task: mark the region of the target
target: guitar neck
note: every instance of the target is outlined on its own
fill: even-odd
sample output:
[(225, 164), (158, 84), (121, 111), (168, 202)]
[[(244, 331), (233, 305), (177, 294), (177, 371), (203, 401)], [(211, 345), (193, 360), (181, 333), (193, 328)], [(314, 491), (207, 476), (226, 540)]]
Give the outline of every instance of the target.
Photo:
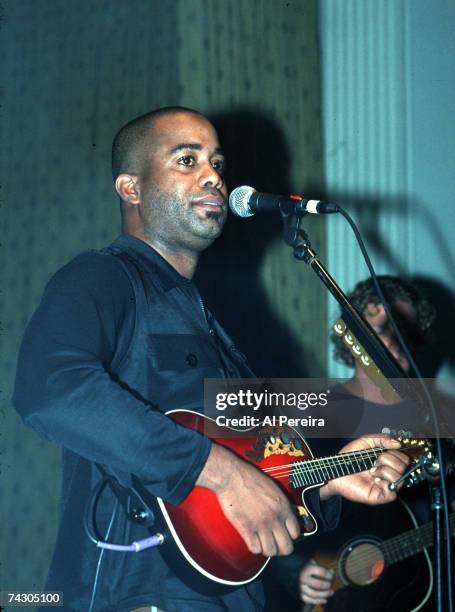
[(376, 459), (385, 449), (378, 447), (359, 451), (355, 451), (347, 453), (294, 463), (292, 467), (291, 487), (296, 488), (300, 488), (315, 485), (321, 485), (328, 481), (344, 476), (369, 470), (373, 466)]
[[(384, 555), (386, 565), (389, 566), (397, 562), (413, 556), (424, 549), (433, 545), (433, 523), (429, 522), (422, 526), (405, 532), (386, 541), (381, 544), (381, 549)], [(449, 517), (450, 529), (452, 536), (455, 532), (455, 513), (451, 513)]]

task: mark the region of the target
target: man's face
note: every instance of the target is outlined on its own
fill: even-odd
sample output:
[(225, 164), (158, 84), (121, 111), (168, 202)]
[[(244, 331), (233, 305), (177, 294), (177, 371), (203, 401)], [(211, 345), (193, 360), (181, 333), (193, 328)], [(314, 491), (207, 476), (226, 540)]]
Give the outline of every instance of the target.
[[(378, 336), (381, 341), (388, 349), (405, 372), (408, 372), (410, 365), (399, 344), (382, 304), (369, 303), (364, 311), (364, 315), (366, 319)], [(416, 319), (416, 312), (411, 304), (402, 300), (396, 300), (391, 305), (392, 314), (404, 339), (412, 353), (415, 346), (413, 340), (417, 337), (418, 333)]]
[(159, 117), (153, 127), (153, 148), (143, 173), (139, 178), (141, 190), (141, 203), (140, 212), (146, 236), (154, 242), (176, 251), (184, 249), (198, 252), (210, 245), (221, 233), (227, 214), (227, 190), (223, 179), (224, 159), (214, 128), (206, 119), (196, 114), (185, 112)]

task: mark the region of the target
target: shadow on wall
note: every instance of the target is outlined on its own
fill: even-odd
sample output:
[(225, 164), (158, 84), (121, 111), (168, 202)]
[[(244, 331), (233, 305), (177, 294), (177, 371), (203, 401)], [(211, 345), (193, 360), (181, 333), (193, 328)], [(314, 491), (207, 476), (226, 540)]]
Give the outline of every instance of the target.
[[(342, 194), (332, 195), (333, 200), (345, 206), (354, 218), (368, 247), (370, 254), (378, 254), (394, 275), (406, 278), (408, 274), (403, 264), (389, 246), (393, 242), (384, 239), (379, 230), (379, 220), (381, 216), (399, 216), (406, 217), (412, 215), (414, 222), (426, 227), (432, 243), (439, 253), (441, 260), (445, 262), (447, 278), (454, 279), (455, 261), (453, 249), (442, 232), (436, 216), (424, 203), (409, 198), (409, 196), (402, 195), (387, 198), (381, 194), (374, 196), (368, 195), (352, 197)], [(430, 277), (416, 276), (410, 280), (417, 285), (435, 308), (437, 316), (432, 326), (433, 339), (426, 349), (422, 349), (418, 356), (418, 364), (424, 376), (429, 378), (437, 376), (438, 372), (445, 363), (455, 371), (455, 293), (440, 281)], [(420, 256), (424, 257), (424, 247)]]
[(447, 364), (451, 370), (455, 372), (455, 293), (438, 280), (429, 277), (417, 276), (410, 279), (419, 288), (436, 310), (437, 314), (431, 328), (433, 337), (429, 345), (418, 354), (418, 365), (425, 377), (436, 377), (443, 364)]
[[(196, 282), (208, 306), (233, 338), (240, 350), (247, 355), (249, 364), (258, 376), (275, 377), (302, 377), (306, 375), (300, 344), (283, 321), (278, 319), (260, 282), (260, 266), (265, 250), (282, 232), (282, 224), (279, 215), (272, 214), (260, 215), (250, 219), (242, 219), (230, 213), (222, 236), (212, 245), (207, 256), (202, 257), (196, 277)], [(241, 108), (211, 118), (216, 127), (228, 161), (226, 179), (230, 190), (239, 185), (250, 185), (264, 192), (290, 193), (289, 173), (290, 153), (281, 130), (274, 120), (257, 110), (249, 108)]]
[(379, 192), (351, 195), (347, 193), (331, 191), (329, 195), (320, 193), (318, 197), (341, 204), (353, 218), (361, 231), (363, 239), (367, 242), (370, 254), (378, 254), (392, 273), (398, 276), (407, 276), (404, 264), (389, 247), (391, 241), (381, 234), (379, 220), (385, 218), (400, 217), (404, 219), (412, 218), (414, 223), (426, 228), (434, 251), (438, 251), (441, 260), (446, 264), (446, 276), (455, 282), (455, 259), (453, 247), (448, 241), (439, 224), (440, 217), (423, 202), (412, 198), (405, 194), (390, 196)]
[[(431, 209), (426, 203), (403, 194), (392, 196), (378, 192), (353, 195), (347, 192), (332, 190), (328, 193), (320, 192), (319, 198), (340, 204), (353, 218), (360, 231), (374, 265), (377, 257), (381, 257), (382, 269), (395, 276), (409, 278), (407, 267), (399, 256), (401, 245), (397, 245), (381, 227), (379, 220), (397, 218), (404, 221), (411, 219), (414, 224), (424, 227), (433, 252), (432, 257), (444, 263), (445, 269), (442, 270), (448, 282), (447, 286), (435, 278), (419, 276), (409, 279), (417, 285), (436, 309), (437, 317), (432, 326), (433, 341), (417, 355), (417, 363), (424, 377), (436, 377), (444, 364), (455, 370), (455, 294), (449, 287), (452, 281), (455, 283), (455, 256), (453, 247), (442, 230), (438, 209)], [(416, 244), (417, 257), (421, 260), (426, 256), (425, 244)], [(347, 230), (345, 241), (355, 244), (356, 240), (353, 233)], [(339, 249), (343, 246), (339, 244), (333, 248)]]

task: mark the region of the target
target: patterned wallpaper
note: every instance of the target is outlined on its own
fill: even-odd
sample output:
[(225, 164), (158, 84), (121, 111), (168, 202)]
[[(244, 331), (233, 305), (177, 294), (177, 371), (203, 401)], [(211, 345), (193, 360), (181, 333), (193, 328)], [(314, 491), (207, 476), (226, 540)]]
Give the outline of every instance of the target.
[[(111, 185), (109, 157), (111, 140), (118, 127), (131, 118), (159, 106), (180, 103), (215, 115), (228, 140), (228, 153), (234, 154), (230, 177), (233, 185), (249, 181), (261, 190), (309, 190), (322, 183), (319, 114), (319, 79), (316, 0), (7, 0), (2, 3), (1, 40), (3, 83), (1, 108), (2, 238), (3, 279), (0, 316), (2, 327), (0, 434), (1, 461), (0, 540), (0, 586), (9, 589), (41, 588), (48, 563), (57, 524), (60, 450), (24, 427), (9, 405), (17, 351), (25, 326), (50, 275), (78, 251), (107, 244), (119, 231), (118, 203)], [(271, 371), (279, 373), (278, 364), (289, 364), (291, 372), (319, 374), (325, 357), (325, 302), (317, 282), (280, 242), (279, 220), (270, 218), (249, 222), (231, 220), (224, 236), (202, 262), (199, 280), (210, 305), (217, 310), (243, 350), (253, 349), (252, 362), (263, 371), (261, 339), (269, 334), (267, 355), (272, 357)], [(312, 220), (311, 237), (320, 254), (324, 254), (324, 227)]]

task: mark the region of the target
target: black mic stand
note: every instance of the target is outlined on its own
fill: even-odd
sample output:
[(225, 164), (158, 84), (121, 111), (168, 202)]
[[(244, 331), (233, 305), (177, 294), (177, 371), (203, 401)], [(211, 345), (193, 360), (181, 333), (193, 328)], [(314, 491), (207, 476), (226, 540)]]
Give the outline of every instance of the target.
[(410, 395), (422, 406), (422, 398), (416, 392), (410, 378), (395, 361), (391, 354), (379, 340), (369, 324), (363, 319), (331, 276), (321, 262), (312, 247), (307, 235), (301, 226), (302, 219), (308, 213), (300, 211), (295, 214), (282, 213), (284, 228), (284, 241), (293, 248), (295, 258), (306, 263), (316, 274), (340, 305), (342, 313), (342, 317), (346, 324), (374, 361), (386, 378), (394, 379), (392, 385), (399, 396), (403, 398)]
[[(402, 400), (409, 396), (421, 407), (426, 409), (426, 405), (422, 397), (416, 390), (409, 377), (395, 361), (393, 357), (378, 339), (371, 327), (360, 315), (334, 280), (319, 259), (310, 242), (308, 236), (301, 226), (303, 217), (308, 213), (304, 211), (285, 212), (281, 211), (283, 223), (283, 237), (286, 244), (293, 248), (294, 257), (300, 261), (304, 261), (316, 274), (340, 305), (343, 319), (380, 370), (389, 381), (395, 391)], [(442, 547), (443, 543), (441, 515), (442, 509), (440, 481), (444, 473), (441, 469), (443, 462), (436, 457), (436, 461), (431, 462), (429, 467), (425, 467), (429, 483), (433, 518), (434, 542), (434, 572), (436, 583), (436, 590), (437, 612), (445, 612), (443, 605), (443, 581), (442, 577), (443, 561)]]
[(442, 512), (443, 506), (441, 497), (440, 478), (440, 469), (436, 470), (429, 468), (425, 468), (429, 486), (431, 502), (431, 508), (433, 519), (433, 538), (434, 544), (433, 565), (435, 581), (437, 612), (443, 612), (443, 607), (442, 605), (444, 596), (443, 591), (443, 541)]

